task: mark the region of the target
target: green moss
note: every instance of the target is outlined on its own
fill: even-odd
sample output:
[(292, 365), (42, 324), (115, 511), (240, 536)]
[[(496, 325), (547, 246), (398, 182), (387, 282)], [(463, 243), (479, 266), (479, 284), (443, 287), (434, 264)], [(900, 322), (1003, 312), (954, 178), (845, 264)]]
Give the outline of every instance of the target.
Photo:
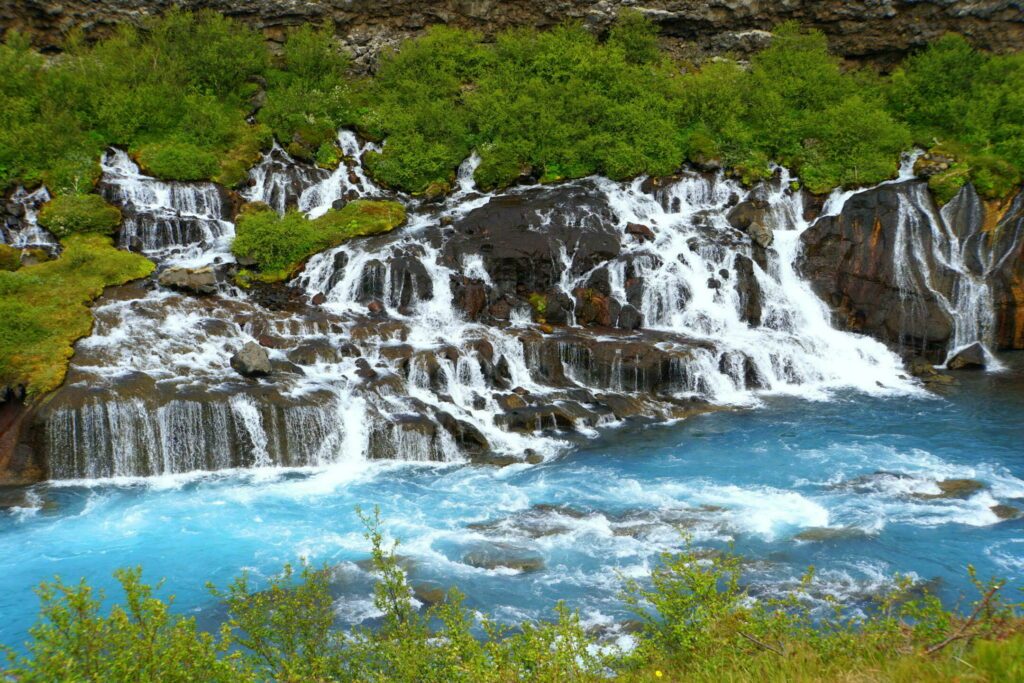
[(70, 235), (62, 241), (64, 249), (59, 259), (31, 266), (26, 266), (15, 272), (0, 272), (0, 384), (25, 385), (31, 394), (46, 393), (62, 384), (74, 341), (90, 333), (92, 316), (88, 306), (106, 287), (146, 276), (154, 269), (153, 263), (140, 256), (114, 248), (110, 239), (98, 234)]
[(13, 271), (18, 270), (21, 266), (21, 250), (12, 247), (6, 244), (0, 243), (0, 270), (5, 271)]
[(951, 200), (970, 179), (970, 168), (966, 163), (958, 162), (951, 165), (949, 169), (932, 175), (928, 179), (928, 185), (939, 204), (944, 204)]
[(285, 280), (292, 276), (311, 255), (333, 247), (353, 237), (371, 235), (389, 231), (405, 223), (406, 213), (402, 204), (390, 201), (355, 200), (339, 210), (330, 210), (318, 219), (310, 220), (297, 211), (292, 211), (281, 217), (265, 204), (255, 203), (243, 207), (236, 224), (236, 235), (231, 251), (238, 257), (255, 261), (259, 273), (249, 272), (239, 278), (239, 283), (245, 285), (254, 281), (273, 282)]
[(207, 179), (215, 175), (220, 169), (218, 158), (213, 152), (190, 143), (174, 142), (143, 145), (135, 150), (135, 158), (144, 173), (163, 179), (189, 181), (195, 181)]
[(122, 218), (120, 210), (109, 204), (100, 196), (93, 194), (73, 194), (56, 197), (44, 205), (38, 216), (38, 223), (61, 238), (78, 233), (90, 233), (111, 234), (120, 223)]
[(539, 293), (533, 293), (528, 296), (528, 301), (538, 318), (542, 320), (546, 312), (548, 302), (546, 295)]

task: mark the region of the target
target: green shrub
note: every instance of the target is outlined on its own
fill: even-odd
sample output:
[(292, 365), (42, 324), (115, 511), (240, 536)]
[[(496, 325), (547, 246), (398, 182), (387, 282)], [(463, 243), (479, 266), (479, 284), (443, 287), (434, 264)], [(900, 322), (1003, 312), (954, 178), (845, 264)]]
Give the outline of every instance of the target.
[(122, 216), (119, 209), (109, 204), (99, 195), (91, 194), (59, 195), (44, 205), (38, 216), (38, 223), (52, 232), (58, 237), (64, 237), (78, 233), (92, 233), (111, 234), (120, 224)]
[(655, 62), (660, 58), (660, 52), (657, 39), (658, 29), (644, 14), (636, 10), (626, 8), (621, 10), (617, 16), (608, 38), (608, 43), (622, 50), (627, 61), (633, 64), (647, 64)]
[(244, 574), (224, 589), (210, 589), (227, 614), (217, 636), (198, 631), (193, 619), (170, 614), (171, 603), (153, 597), (154, 590), (141, 582), (138, 570), (117, 573), (127, 601), (102, 614), (99, 599), (87, 585), (44, 584), (39, 592), (43, 607), (24, 656), (12, 655), (6, 677), (19, 681), (71, 680), (116, 683), (150, 680), (475, 682), (706, 681), (906, 681), (949, 680), (1010, 682), (1021, 680), (1024, 631), (1018, 605), (1007, 604), (1000, 596), (1004, 584), (975, 581), (980, 598), (968, 607), (973, 618), (945, 610), (934, 596), (917, 594), (904, 578), (867, 613), (849, 612), (833, 600), (834, 614), (814, 617), (805, 596), (817, 588), (810, 570), (792, 598), (754, 600), (743, 587), (743, 563), (737, 556), (690, 551), (664, 555), (647, 582), (627, 581), (625, 596), (642, 622), (632, 652), (600, 651), (594, 636), (584, 630), (577, 614), (559, 603), (551, 620), (505, 626), (467, 608), (454, 588), (435, 606), (417, 610), (407, 576), (397, 560), (398, 542), (387, 543), (377, 514), (363, 517), (371, 549), (370, 568), (377, 578), (372, 601), (382, 615), (375, 627), (343, 631), (336, 624), (329, 568), (289, 567), (260, 587)]
[(933, 43), (925, 50), (909, 58), (893, 75), (886, 88), (890, 110), (911, 126), (916, 143), (931, 148), (938, 142), (941, 147), (954, 150), (961, 163), (966, 165), (970, 179), (984, 197), (1003, 197), (1020, 184), (1024, 167), (1024, 55), (987, 55), (976, 50), (961, 36), (950, 34)]
[[(142, 31), (123, 25), (109, 38), (87, 46), (74, 32), (68, 35), (65, 54), (46, 65), (19, 34), (10, 31), (0, 49), (0, 86), (4, 107), (0, 108), (0, 185), (47, 183), (55, 193), (88, 192), (98, 173), (97, 159), (107, 145), (119, 145), (143, 151), (161, 176), (177, 179), (209, 178), (226, 172), (220, 162), (235, 164), (239, 147), (252, 147), (245, 118), (258, 78), (265, 73), (269, 59), (261, 34), (235, 21), (213, 13), (192, 14), (175, 10), (148, 22)], [(237, 171), (231, 168), (231, 177), (238, 180)]]
[(297, 211), (290, 211), (282, 217), (265, 204), (255, 203), (244, 206), (236, 222), (236, 235), (231, 250), (238, 258), (254, 261), (260, 272), (258, 277), (250, 273), (242, 278), (241, 283), (254, 279), (270, 282), (284, 280), (294, 275), (307, 258), (323, 250), (332, 248), (353, 237), (370, 235), (390, 231), (406, 222), (406, 211), (400, 203), (388, 201), (357, 200), (348, 203), (340, 210), (330, 210), (318, 218), (310, 220)]
[(258, 114), (258, 120), (268, 126), (294, 156), (329, 166), (337, 163), (329, 151), (333, 146), (338, 126), (353, 124), (354, 119), (353, 86), (347, 77), (349, 57), (340, 50), (334, 37), (333, 27), (326, 25), (317, 29), (305, 24), (289, 33), (275, 67), (269, 71), (266, 101)]

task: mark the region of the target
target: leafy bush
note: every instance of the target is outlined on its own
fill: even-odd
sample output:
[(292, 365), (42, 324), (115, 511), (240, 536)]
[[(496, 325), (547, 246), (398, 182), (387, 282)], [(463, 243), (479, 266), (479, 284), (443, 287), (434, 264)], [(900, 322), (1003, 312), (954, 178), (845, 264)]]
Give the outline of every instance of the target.
[(91, 194), (73, 194), (56, 197), (44, 205), (38, 216), (39, 224), (61, 238), (77, 233), (92, 233), (111, 234), (120, 224), (122, 217), (119, 209), (109, 204), (99, 195)]
[(965, 166), (970, 179), (984, 196), (1003, 197), (1020, 184), (1024, 170), (1024, 54), (988, 55), (977, 51), (961, 36), (951, 34), (943, 37), (918, 54), (911, 57), (894, 73), (886, 88), (890, 109), (909, 124), (916, 142), (925, 147), (937, 146), (955, 154)]
[(11, 655), (8, 676), (17, 681), (77, 680), (115, 683), (142, 680), (498, 682), (515, 681), (566, 681), (879, 680), (890, 681), (953, 680), (1019, 681), (1024, 634), (1019, 608), (999, 598), (1003, 583), (981, 583), (970, 573), (980, 595), (967, 616), (944, 610), (935, 597), (916, 593), (905, 578), (866, 616), (847, 612), (835, 602), (835, 615), (814, 618), (802, 596), (815, 589), (813, 572), (808, 572), (793, 598), (754, 601), (743, 588), (741, 559), (728, 554), (703, 554), (694, 550), (664, 555), (647, 582), (627, 581), (624, 595), (642, 620), (633, 651), (601, 650), (574, 613), (559, 603), (552, 621), (503, 626), (465, 607), (462, 596), (453, 588), (438, 605), (418, 610), (406, 575), (396, 558), (397, 543), (386, 543), (377, 514), (363, 517), (376, 581), (373, 604), (383, 614), (376, 627), (343, 631), (335, 625), (330, 569), (305, 566), (286, 569), (260, 590), (245, 573), (224, 589), (210, 588), (227, 613), (218, 637), (198, 631), (193, 619), (171, 614), (171, 603), (154, 598), (154, 589), (141, 582), (139, 569), (117, 573), (127, 600), (101, 615), (100, 600), (87, 585), (43, 584), (41, 615), (24, 656)]
[(59, 259), (21, 268), (15, 272), (0, 271), (0, 384), (23, 385), (33, 394), (50, 392), (62, 383), (75, 341), (90, 333), (92, 318), (88, 305), (107, 287), (143, 277), (151, 273), (155, 265), (143, 257), (114, 248), (110, 239), (99, 234), (72, 234), (63, 240), (63, 251)]
[(352, 124), (354, 117), (352, 106), (352, 85), (347, 78), (349, 59), (339, 48), (334, 38), (332, 27), (326, 25), (317, 30), (305, 24), (289, 34), (274, 68), (268, 72), (268, 87), (265, 104), (258, 113), (258, 120), (267, 125), (293, 156), (336, 166), (335, 138), (338, 127)]
[[(124, 25), (108, 39), (87, 47), (74, 33), (68, 36), (65, 53), (47, 65), (29, 47), (26, 39), (11, 31), (0, 49), (0, 94), (6, 104), (0, 112), (0, 185), (45, 183), (56, 193), (89, 191), (98, 174), (97, 158), (107, 145), (120, 144), (151, 157), (153, 170), (164, 177), (182, 179), (208, 178), (218, 174), (220, 161), (231, 164), (238, 148), (249, 143), (251, 132), (244, 118), (269, 58), (261, 35), (239, 23), (214, 13), (193, 14), (176, 10), (148, 23), (143, 32)], [(245, 158), (256, 161), (250, 150)]]
[(353, 237), (370, 235), (390, 231), (406, 222), (405, 209), (400, 203), (388, 201), (357, 200), (348, 203), (340, 210), (330, 210), (318, 218), (310, 220), (297, 211), (290, 211), (282, 217), (265, 204), (253, 203), (243, 207), (236, 224), (236, 235), (231, 252), (244, 260), (253, 260), (260, 271), (259, 280), (270, 282), (282, 280), (292, 276), (307, 258), (318, 252), (334, 247)]

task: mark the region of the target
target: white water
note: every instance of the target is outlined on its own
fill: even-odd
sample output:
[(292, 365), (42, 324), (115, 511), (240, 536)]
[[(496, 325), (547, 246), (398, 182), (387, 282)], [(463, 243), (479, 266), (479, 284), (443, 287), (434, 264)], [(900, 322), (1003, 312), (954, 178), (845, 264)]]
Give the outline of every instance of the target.
[[(38, 225), (38, 212), (42, 205), (49, 201), (51, 197), (47, 189), (42, 187), (30, 193), (22, 187), (18, 187), (12, 194), (10, 198), (11, 203), (22, 207), (24, 213), (21, 220), (21, 228), (14, 233), (10, 246), (17, 248), (25, 248), (40, 247), (50, 249), (56, 248), (58, 243), (52, 234)], [(0, 243), (3, 243), (3, 232), (0, 230)]]
[[(298, 312), (268, 310), (238, 291), (223, 291), (215, 301), (156, 290), (101, 305), (94, 334), (80, 343), (72, 378), (81, 386), (106, 386), (104, 398), (73, 401), (52, 415), (47, 432), (58, 478), (117, 477), (188, 472), (193, 470), (276, 466), (333, 468), (369, 458), (451, 462), (465, 460), (468, 446), (485, 439), (484, 451), (519, 459), (530, 450), (547, 457), (563, 450), (572, 431), (588, 436), (614, 419), (598, 410), (568, 431), (549, 413), (538, 414), (533, 432), (510, 431), (499, 425), (500, 401), (513, 386), (529, 393), (535, 406), (562, 405), (570, 389), (549, 383), (538, 370), (548, 340), (533, 332), (526, 303), (514, 309), (508, 327), (471, 322), (453, 303), (452, 283), (464, 275), (493, 286), (484, 257), (473, 253), (455, 266), (444, 262), (445, 222), (458, 221), (497, 197), (477, 192), (471, 178), (479, 159), (473, 156), (460, 167), (454, 195), (440, 208), (408, 202), (410, 223), (393, 235), (350, 243), (312, 257), (295, 284), (309, 299), (323, 295), (322, 305)], [(641, 278), (646, 285), (638, 304), (646, 330), (663, 335), (662, 341), (645, 340), (667, 359), (654, 376), (621, 348), (624, 332), (581, 343), (594, 330), (569, 326), (570, 336), (556, 339), (559, 361), (569, 382), (594, 394), (610, 390), (646, 401), (648, 414), (670, 418), (664, 399), (702, 398), (715, 404), (752, 405), (768, 394), (788, 394), (819, 400), (845, 388), (882, 395), (920, 392), (904, 377), (900, 360), (878, 341), (833, 329), (827, 307), (792, 268), (805, 228), (801, 193), (790, 190), (790, 177), (782, 170), (772, 183), (749, 191), (726, 178), (688, 174), (652, 195), (641, 191), (642, 180), (622, 184), (595, 177), (574, 183), (611, 208), (607, 218), (568, 205), (536, 218), (538, 231), (553, 219), (622, 232), (630, 221), (650, 225), (656, 239), (645, 244), (623, 235), (620, 256), (589, 270), (575, 265), (577, 244), (561, 245), (558, 290), (570, 298), (604, 267), (613, 299), (626, 304), (628, 278)], [(104, 193), (126, 210), (126, 235), (141, 239), (147, 252), (167, 266), (227, 261), (232, 229), (221, 192), (210, 183), (167, 183), (143, 176), (125, 153), (115, 150), (104, 158)], [(287, 154), (275, 148), (252, 173), (247, 199), (266, 201), (282, 212), (288, 192), (309, 216), (323, 215), (338, 198), (382, 195), (358, 163), (370, 147), (343, 130), (338, 140), (348, 159), (327, 177), (302, 168), (288, 176)], [(774, 242), (762, 261), (750, 266), (764, 301), (759, 325), (746, 322), (737, 285), (739, 259), (756, 255), (751, 239), (729, 226), (725, 216), (732, 204), (756, 193), (767, 200)], [(242, 379), (229, 366), (230, 357), (248, 341), (264, 341), (276, 368), (271, 378), (258, 382)], [(379, 298), (389, 314), (385, 320), (367, 319), (366, 303)], [(834, 194), (827, 211), (837, 213), (852, 193)], [(487, 369), (500, 364), (508, 381), (498, 388)], [(607, 370), (595, 364), (595, 352), (615, 354)], [(360, 376), (363, 361), (378, 374), (369, 381)], [(508, 191), (513, 196), (546, 190), (522, 186)], [(355, 342), (361, 358), (340, 351)], [(312, 344), (312, 352), (297, 355), (292, 349)]]

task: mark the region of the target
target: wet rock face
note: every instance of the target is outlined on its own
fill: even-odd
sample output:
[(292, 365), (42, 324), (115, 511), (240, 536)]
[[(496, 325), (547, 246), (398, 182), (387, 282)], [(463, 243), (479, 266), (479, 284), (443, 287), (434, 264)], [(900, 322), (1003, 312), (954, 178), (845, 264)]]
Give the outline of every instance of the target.
[(934, 237), (929, 228), (926, 211), (933, 208), (915, 203), (921, 199), (931, 202), (922, 184), (913, 181), (877, 187), (851, 197), (838, 215), (821, 218), (801, 236), (804, 250), (798, 266), (813, 288), (835, 311), (838, 323), (848, 329), (860, 332), (937, 357), (943, 354), (953, 332), (953, 322), (938, 297), (950, 298), (953, 274), (935, 258)]
[(983, 232), (977, 239), (977, 249), (983, 258), (987, 250), (989, 257), (989, 276), (992, 282), (996, 319), (995, 342), (999, 349), (1024, 349), (1024, 189), (1005, 207), (988, 207), (982, 226), (989, 225), (995, 220), (995, 230)]
[[(353, 0), (348, 2), (265, 0), (243, 3), (220, 0), (65, 0), (59, 3), (34, 0), (13, 0), (0, 7), (0, 33), (13, 28), (30, 32), (37, 46), (51, 50), (60, 49), (66, 31), (79, 26), (90, 39), (111, 34), (119, 23), (138, 23), (175, 5), (194, 10), (210, 8), (238, 18), (262, 30), (270, 41), (283, 41), (288, 28), (306, 23), (333, 24), (359, 66), (372, 66), (381, 50), (436, 23), (476, 29), (490, 35), (513, 26), (554, 26), (568, 20), (578, 20), (599, 34), (606, 31), (622, 7), (636, 7), (630, 0), (608, 0), (597, 3), (587, 0), (516, 0), (496, 2), (381, 0)], [(1008, 0), (923, 0), (916, 2), (880, 2), (869, 0), (796, 0), (782, 3), (759, 0), (650, 0), (638, 8), (659, 25), (670, 49), (690, 58), (726, 53), (749, 54), (770, 42), (770, 34), (764, 29), (791, 19), (825, 32), (833, 52), (847, 58), (875, 60), (888, 63), (948, 32), (962, 33), (981, 48), (1008, 52), (1024, 43), (1024, 24), (1018, 3)]]
[(448, 265), (456, 267), (470, 259), (479, 257), (493, 284), (489, 297), (490, 304), (502, 298), (514, 298), (530, 292), (542, 293), (551, 290), (559, 281), (564, 270), (579, 275), (619, 254), (621, 234), (611, 210), (600, 193), (589, 191), (585, 184), (529, 190), (496, 198), (453, 222), (454, 233), (444, 244), (444, 256)]

